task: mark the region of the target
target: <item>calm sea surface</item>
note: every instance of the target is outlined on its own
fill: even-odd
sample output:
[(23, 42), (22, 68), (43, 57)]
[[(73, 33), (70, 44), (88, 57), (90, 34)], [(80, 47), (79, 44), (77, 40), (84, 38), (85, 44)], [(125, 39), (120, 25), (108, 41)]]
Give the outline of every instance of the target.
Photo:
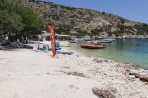
[(125, 63), (129, 63), (133, 64), (140, 65), (140, 67), (144, 68), (148, 68), (148, 39), (116, 39), (116, 41), (105, 45), (107, 45), (107, 48), (103, 49), (95, 49), (95, 50), (80, 48), (79, 44), (87, 43), (83, 41), (81, 41), (77, 43), (72, 43), (71, 45), (73, 49), (74, 47), (74, 50), (78, 51), (84, 54), (89, 56), (100, 57), (106, 58), (121, 62)]

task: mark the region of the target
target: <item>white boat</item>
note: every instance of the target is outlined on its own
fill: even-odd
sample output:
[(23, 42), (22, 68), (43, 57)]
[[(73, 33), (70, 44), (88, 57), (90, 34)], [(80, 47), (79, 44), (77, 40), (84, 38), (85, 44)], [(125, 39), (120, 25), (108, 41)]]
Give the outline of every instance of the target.
[(73, 43), (77, 43), (77, 41), (75, 40), (71, 40), (68, 42)]
[(116, 40), (117, 39), (109, 38), (105, 38), (102, 40), (107, 41), (111, 41), (112, 42)]

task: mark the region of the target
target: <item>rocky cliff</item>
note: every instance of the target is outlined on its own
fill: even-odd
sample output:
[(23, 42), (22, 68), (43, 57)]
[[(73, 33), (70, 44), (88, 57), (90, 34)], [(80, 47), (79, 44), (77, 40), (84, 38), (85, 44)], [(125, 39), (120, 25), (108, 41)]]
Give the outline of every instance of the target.
[[(93, 30), (103, 31), (108, 32), (116, 32), (118, 31), (124, 33), (134, 33), (132, 34), (139, 32), (136, 26), (138, 26), (138, 27), (144, 24), (140, 23), (125, 19), (119, 16), (111, 14), (112, 13), (99, 12), (92, 10), (88, 9), (76, 8), (69, 7), (53, 4), (55, 3), (40, 1), (26, 0), (28, 1), (24, 1), (25, 5), (25, 6), (30, 7), (36, 12), (44, 19), (45, 23), (46, 24), (51, 23), (57, 29), (64, 29), (68, 31), (75, 30), (77, 31), (78, 30), (84, 31), (89, 33)], [(146, 32), (145, 30), (143, 33)], [(147, 26), (146, 23), (145, 25)]]

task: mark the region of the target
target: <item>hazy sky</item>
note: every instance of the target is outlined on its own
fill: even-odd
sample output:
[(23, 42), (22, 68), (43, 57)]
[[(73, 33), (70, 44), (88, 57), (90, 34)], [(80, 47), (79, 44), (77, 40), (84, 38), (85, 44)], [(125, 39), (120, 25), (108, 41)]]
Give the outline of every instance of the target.
[(73, 7), (80, 8), (84, 8), (91, 9), (102, 12), (104, 11), (105, 12), (110, 13), (121, 16), (127, 19), (139, 22), (148, 23), (148, 0), (44, 0), (42, 1), (47, 1), (62, 5)]

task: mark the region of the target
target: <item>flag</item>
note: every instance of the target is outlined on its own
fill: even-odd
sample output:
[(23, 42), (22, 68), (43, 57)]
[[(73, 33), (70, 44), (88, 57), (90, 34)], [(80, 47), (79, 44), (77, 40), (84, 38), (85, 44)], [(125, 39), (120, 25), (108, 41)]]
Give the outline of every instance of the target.
[(51, 46), (53, 55), (54, 57), (56, 54), (56, 45), (55, 32), (53, 26), (49, 25), (47, 26), (50, 33)]

